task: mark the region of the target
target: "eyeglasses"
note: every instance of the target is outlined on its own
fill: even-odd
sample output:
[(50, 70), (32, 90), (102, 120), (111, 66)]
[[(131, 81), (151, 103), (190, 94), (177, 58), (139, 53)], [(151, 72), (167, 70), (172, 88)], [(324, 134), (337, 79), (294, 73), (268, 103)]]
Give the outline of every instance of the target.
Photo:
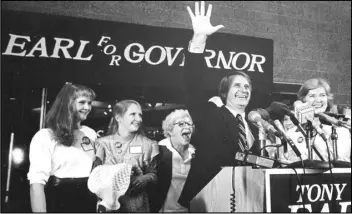
[(189, 127), (192, 127), (193, 129), (194, 125), (193, 123), (183, 122), (177, 122), (179, 123), (174, 123), (174, 125), (177, 125), (181, 128), (185, 127), (186, 123)]

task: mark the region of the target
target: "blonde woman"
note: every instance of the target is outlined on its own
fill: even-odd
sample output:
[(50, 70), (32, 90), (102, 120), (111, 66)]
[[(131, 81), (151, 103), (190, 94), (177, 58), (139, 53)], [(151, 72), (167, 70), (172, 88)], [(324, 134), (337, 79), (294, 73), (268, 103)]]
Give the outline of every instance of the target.
[[(302, 101), (310, 104), (315, 109), (315, 113), (323, 112), (328, 111), (332, 105), (333, 95), (330, 86), (327, 81), (321, 78), (314, 78), (308, 80), (303, 84), (298, 92), (298, 99)], [(313, 159), (318, 160), (329, 161), (329, 155), (331, 161), (333, 157), (333, 149), (331, 136), (332, 130), (332, 126), (330, 125), (322, 124), (319, 118), (315, 116), (314, 123), (321, 127), (325, 134), (328, 140), (327, 145), (318, 133), (313, 136), (313, 144), (318, 152), (319, 153), (313, 152)], [(338, 155), (337, 160), (341, 161), (350, 162), (351, 154), (351, 135), (348, 129), (341, 127), (336, 127), (336, 131), (338, 136), (337, 143), (337, 151)], [(300, 133), (296, 132), (288, 132), (294, 142), (295, 142), (303, 157), (307, 158), (307, 149), (305, 144), (304, 137)]]
[[(149, 139), (141, 134), (142, 116), (142, 109), (139, 103), (133, 100), (123, 100), (117, 103), (116, 103), (113, 109), (113, 116), (109, 125), (108, 135), (97, 140), (99, 147), (97, 150), (97, 157), (100, 158), (104, 165), (114, 165), (122, 163), (132, 165), (134, 169), (134, 175), (130, 182), (130, 186), (126, 193), (119, 199), (121, 206), (117, 212), (150, 212), (148, 195), (147, 194), (147, 186), (150, 184), (156, 183), (157, 179), (156, 170), (156, 156), (159, 152), (158, 147), (156, 142)], [(106, 209), (106, 207), (102, 207), (102, 209)]]

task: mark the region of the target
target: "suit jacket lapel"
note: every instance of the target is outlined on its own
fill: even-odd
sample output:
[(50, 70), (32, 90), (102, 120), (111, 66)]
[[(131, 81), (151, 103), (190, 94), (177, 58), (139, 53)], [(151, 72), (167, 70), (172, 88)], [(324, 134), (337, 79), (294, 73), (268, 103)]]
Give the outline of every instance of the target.
[(235, 149), (232, 151), (236, 151), (239, 148), (238, 143), (238, 124), (236, 119), (232, 113), (224, 106), (221, 106), (222, 110), (223, 114), (222, 114), (224, 122), (225, 122), (226, 129), (224, 135), (226, 139), (227, 143), (231, 145), (232, 149)]
[(169, 150), (168, 150), (166, 146), (161, 146), (163, 147), (159, 147), (163, 150), (163, 163), (165, 167), (166, 170), (165, 170), (170, 178), (172, 177), (172, 152)]

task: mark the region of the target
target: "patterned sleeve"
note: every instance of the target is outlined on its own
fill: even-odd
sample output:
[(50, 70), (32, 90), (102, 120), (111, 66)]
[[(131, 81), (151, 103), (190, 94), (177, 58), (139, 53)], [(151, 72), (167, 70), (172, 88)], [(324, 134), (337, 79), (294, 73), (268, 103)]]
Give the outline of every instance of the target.
[(158, 145), (156, 141), (154, 141), (147, 139), (149, 140), (144, 140), (143, 144), (144, 143), (145, 144), (144, 149), (143, 159), (144, 165), (149, 165), (152, 161), (159, 153), (159, 149)]
[(36, 133), (32, 139), (30, 146), (29, 156), (30, 164), (29, 171), (27, 175), (30, 182), (30, 184), (37, 183), (43, 184), (45, 185), (49, 178), (51, 171), (51, 159), (53, 150), (55, 146), (55, 142), (51, 138), (49, 129), (42, 129)]

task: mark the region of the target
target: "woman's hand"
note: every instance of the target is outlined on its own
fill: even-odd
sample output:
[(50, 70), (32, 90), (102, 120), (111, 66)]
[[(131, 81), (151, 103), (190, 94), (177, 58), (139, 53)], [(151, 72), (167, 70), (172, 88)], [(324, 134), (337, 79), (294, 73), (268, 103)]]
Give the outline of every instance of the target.
[(142, 175), (135, 177), (131, 177), (131, 183), (129, 188), (126, 194), (131, 195), (137, 195), (141, 192), (143, 191), (146, 186), (150, 181), (150, 177), (147, 175)]
[(137, 177), (132, 181), (131, 188), (142, 189), (146, 186), (149, 181), (150, 180), (148, 176), (144, 175), (141, 175)]
[[(201, 5), (199, 10), (199, 4), (197, 1), (195, 4), (195, 14), (194, 14), (189, 6), (187, 6), (187, 9), (191, 18), (194, 35), (192, 41), (196, 43), (198, 42), (203, 43), (205, 42), (206, 37), (211, 35), (215, 32), (224, 27), (223, 25), (213, 26), (211, 25), (210, 20), (211, 13), (212, 9), (212, 5), (210, 3), (207, 11), (205, 15), (205, 5), (204, 1), (201, 1)], [(200, 40), (204, 40), (205, 41), (200, 41)]]

